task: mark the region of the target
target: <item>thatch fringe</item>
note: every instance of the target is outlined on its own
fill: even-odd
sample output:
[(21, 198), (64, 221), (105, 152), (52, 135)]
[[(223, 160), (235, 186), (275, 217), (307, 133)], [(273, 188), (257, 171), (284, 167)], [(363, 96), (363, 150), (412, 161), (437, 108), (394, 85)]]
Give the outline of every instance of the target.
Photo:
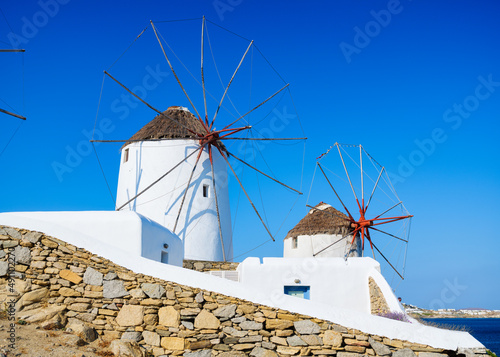
[[(341, 235), (345, 235), (352, 231), (348, 217), (343, 213), (337, 210), (331, 206), (322, 202), (314, 207), (318, 209), (311, 209), (307, 215), (291, 230), (288, 233), (285, 239), (302, 235), (334, 234)], [(346, 219), (339, 218), (341, 217)]]

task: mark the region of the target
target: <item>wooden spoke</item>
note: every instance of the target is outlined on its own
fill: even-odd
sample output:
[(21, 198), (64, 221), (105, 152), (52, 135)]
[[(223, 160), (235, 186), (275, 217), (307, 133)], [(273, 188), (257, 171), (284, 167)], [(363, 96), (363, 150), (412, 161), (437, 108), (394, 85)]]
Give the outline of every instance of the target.
[(243, 115), (241, 116), (231, 123), (225, 126), (224, 129), (225, 129), (231, 126), (249, 114), (267, 102), (282, 91), (290, 85), (288, 84), (286, 84), (286, 85), (272, 95), (255, 107)]
[(0, 112), (23, 120), (26, 120), (26, 117), (16, 114), (0, 108)]
[(180, 80), (175, 72), (171, 63), (162, 44), (157, 32), (156, 28), (153, 23), (154, 22), (150, 21), (156, 37), (158, 41), (162, 51), (168, 63), (170, 68), (176, 79), (181, 88), (192, 107), (196, 113), (199, 118), (200, 116), (196, 108), (187, 93), (180, 81)]
[(375, 217), (375, 219), (376, 219), (380, 217), (394, 208), (403, 203), (401, 202), (403, 201), (401, 201), (397, 203), (382, 213)]
[(224, 92), (216, 111), (212, 120), (211, 125), (212, 126), (215, 121), (216, 118), (224, 99), (231, 84), (234, 79), (234, 78), (242, 64), (248, 52), (253, 44), (253, 41), (251, 41), (244, 54), (240, 61), (231, 78)]
[(265, 228), (267, 232), (273, 241), (275, 241), (275, 239), (272, 235), (255, 206), (249, 196), (239, 178), (231, 165), (228, 160), (224, 155), (222, 155), (238, 182), (243, 191), (251, 205), (253, 209), (259, 218), (261, 222)]
[(232, 137), (228, 137), (223, 139), (230, 140), (236, 140), (263, 141), (274, 141), (293, 140), (307, 140), (307, 137), (299, 138), (244, 138)]
[(214, 170), (213, 162), (212, 157), (212, 152), (210, 149), (210, 156), (212, 176), (212, 182), (213, 188), (216, 207), (217, 220), (218, 220), (219, 233), (222, 249), (223, 257), (223, 261), (226, 262), (226, 256), (223, 238), (222, 231), (220, 216), (218, 201), (216, 186)]
[(291, 187), (272, 177), (268, 175), (241, 159), (236, 156), (235, 155), (228, 152), (228, 155), (243, 163), (244, 164), (253, 169), (259, 173), (270, 179), (287, 188), (298, 193), (298, 194), (302, 195), (303, 193)]
[(374, 247), (377, 251), (383, 258), (391, 267), (400, 277), (403, 281), (404, 279), (404, 278), (399, 272), (389, 261), (382, 253), (374, 243), (372, 242), (373, 247)]
[(201, 150), (207, 145), (206, 143), (200, 146), (190, 154), (187, 156), (177, 164), (171, 169), (140, 192), (132, 198), (115, 210), (119, 211), (120, 210), (138, 197), (155, 185), (159, 182), (165, 177), (178, 167), (185, 161), (190, 157), (200, 150)]
[(205, 115), (205, 120), (207, 120), (208, 114), (206, 96), (206, 90), (204, 76), (204, 36), (205, 20), (205, 16), (203, 16), (202, 19), (201, 43), (201, 75), (203, 94), (204, 103)]
[(192, 170), (185, 190), (183, 195), (179, 209), (172, 232), (175, 233), (179, 218), (182, 211), (183, 205), (193, 177), (195, 171), (200, 158), (203, 151), (201, 149), (198, 153), (198, 154), (197, 158)]
[(372, 226), (371, 225), (370, 229), (373, 229), (377, 231), (385, 234), (395, 238), (397, 239), (405, 242), (408, 243), (408, 240), (406, 240), (402, 238), (398, 237), (394, 235), (379, 229)]
[(384, 167), (382, 167), (382, 170), (380, 172), (375, 185), (373, 189), (369, 199), (367, 203), (365, 208), (365, 212), (366, 212), (368, 208), (373, 196), (378, 185), (380, 179), (384, 170)]
[(132, 95), (144, 104), (157, 113), (162, 116), (172, 121), (190, 132), (195, 135), (197, 135), (195, 132), (186, 126), (182, 124), (176, 120), (160, 111), (145, 101), (129, 89), (123, 84), (106, 71), (103, 72), (107, 75), (123, 88)]
[(355, 198), (359, 208), (360, 212), (362, 211), (360, 204), (353, 186), (348, 172), (340, 149), (340, 146), (337, 144), (338, 151), (340, 155), (342, 163), (348, 179), (350, 185)]
[(324, 176), (330, 186), (334, 192), (336, 196), (349, 216), (352, 221), (354, 221), (354, 219), (353, 217), (343, 202), (340, 197), (337, 193), (335, 189), (326, 175), (326, 174), (322, 168), (321, 164), (318, 161), (317, 164)]

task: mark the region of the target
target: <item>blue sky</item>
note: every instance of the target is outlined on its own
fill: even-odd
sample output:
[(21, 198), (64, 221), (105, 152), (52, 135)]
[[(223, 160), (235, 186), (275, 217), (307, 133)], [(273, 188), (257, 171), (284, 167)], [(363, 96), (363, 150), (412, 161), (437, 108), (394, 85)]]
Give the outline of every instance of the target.
[[(26, 54), (2, 54), (0, 99), (29, 119), (25, 122), (2, 115), (0, 119), (1, 211), (64, 210), (111, 210), (114, 206), (93, 152), (86, 143), (95, 123), (104, 69), (108, 68), (151, 21), (198, 18), (205, 14), (208, 20), (253, 41), (289, 85), (307, 141), (301, 178), (303, 145), (281, 146), (270, 144), (262, 150), (276, 176), (304, 190), (288, 216), (296, 197), (285, 191), (281, 193), (262, 181), (262, 187), (255, 187), (254, 176), (242, 173), (266, 211), (266, 218), (278, 238), (249, 253), (260, 256), (281, 256), (283, 236), (307, 213), (306, 200), (317, 157), (336, 142), (360, 144), (391, 173), (396, 190), (413, 217), (405, 281), (397, 285), (396, 293), (407, 302), (425, 307), (444, 308), (482, 307), (500, 309), (497, 296), (500, 292), (499, 236), (494, 225), (498, 214), (500, 172), (497, 145), (499, 136), (500, 100), (499, 2), (438, 1), (272, 1), (225, 0), (211, 1), (130, 1), (112, 2), (65, 0), (3, 2), (1, 8), (8, 22), (0, 16), (0, 48), (10, 48), (17, 38)], [(108, 139), (126, 139), (154, 116), (154, 112), (139, 108), (122, 121), (109, 105), (120, 93), (106, 79), (98, 123)], [(148, 29), (145, 43), (138, 43), (110, 70), (129, 84), (137, 83), (148, 73), (147, 66), (161, 65), (160, 72), (167, 71), (167, 65), (148, 52), (153, 33)], [(175, 25), (162, 24), (162, 32), (188, 60), (199, 72), (199, 20)], [(268, 239), (242, 202), (235, 225), (235, 255), (242, 254)], [(214, 45), (219, 44), (221, 74), (227, 79), (246, 47), (246, 42), (213, 27), (209, 28)], [(252, 104), (280, 88), (280, 83), (256, 52)], [(119, 145), (96, 147), (112, 191), (116, 191)], [(172, 75), (164, 77), (148, 98), (162, 109), (179, 103), (183, 98), (169, 88)], [(274, 107), (283, 115), (284, 111), (294, 114), (292, 101), (287, 96)], [(282, 135), (301, 134), (294, 118)], [(239, 190), (230, 185), (234, 212)], [(338, 206), (327, 187), (323, 200)], [(249, 98), (238, 95), (244, 88), (235, 83), (234, 98)], [(57, 162), (69, 170), (56, 173)], [(67, 158), (72, 149), (80, 155)], [(112, 121), (107, 127), (105, 117)]]

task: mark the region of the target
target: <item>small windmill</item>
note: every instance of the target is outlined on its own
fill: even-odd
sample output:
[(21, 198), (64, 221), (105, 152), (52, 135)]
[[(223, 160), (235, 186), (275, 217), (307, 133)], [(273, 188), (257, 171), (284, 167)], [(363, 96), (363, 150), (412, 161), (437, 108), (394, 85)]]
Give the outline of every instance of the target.
[[(321, 176), (344, 210), (341, 214), (324, 210), (332, 219), (344, 221), (350, 228), (349, 232), (341, 238), (352, 236), (351, 244), (354, 244), (356, 238), (360, 238), (363, 252), (365, 248), (365, 240), (368, 241), (373, 257), (379, 256), (400, 278), (404, 279), (406, 252), (409, 236), (410, 221), (413, 216), (409, 214), (396, 192), (387, 172), (361, 145), (348, 145), (336, 143), (317, 159), (317, 167)], [(306, 205), (313, 210), (322, 210), (318, 207)], [(352, 193), (354, 200), (347, 199)], [(338, 244), (339, 240), (330, 245)], [(325, 194), (323, 189), (320, 194)]]
[[(151, 20), (150, 24), (167, 65), (191, 108), (171, 107), (164, 112), (151, 104), (106, 70), (105, 77), (110, 78), (127, 93), (157, 114), (154, 119), (128, 140), (93, 140), (93, 142), (125, 142), (122, 152), (122, 165), (120, 170), (119, 189), (116, 205), (117, 210), (130, 209), (143, 212), (176, 233), (182, 232), (187, 257), (203, 260), (232, 260), (232, 253), (228, 245), (232, 243), (223, 234), (230, 235), (230, 221), (220, 211), (229, 212), (229, 201), (227, 197), (227, 177), (223, 173), (228, 168), (270, 238), (274, 242), (274, 236), (255, 204), (233, 165), (235, 161), (283, 187), (298, 194), (303, 194), (275, 177), (270, 169), (260, 169), (235, 152), (227, 143), (236, 140), (252, 142), (275, 141), (304, 141), (306, 137), (272, 137), (256, 130), (248, 120), (252, 113), (288, 91), (289, 83), (283, 82), (281, 88), (267, 94), (255, 105), (245, 111), (235, 110), (238, 114), (229, 120), (223, 103), (229, 100), (234, 108), (234, 103), (229, 94), (242, 65), (250, 56), (254, 48), (260, 53), (253, 41), (249, 41), (242, 56), (228, 81), (219, 100), (205, 87), (206, 76), (204, 62), (205, 43), (207, 39), (214, 62), (212, 47), (208, 36), (207, 21), (203, 16), (201, 20), (201, 62), (199, 82), (202, 95), (196, 96), (204, 110), (201, 115), (193, 96), (185, 86), (174, 68), (172, 57), (181, 61)], [(201, 191), (201, 197), (208, 197), (208, 190), (211, 196), (211, 205), (196, 207), (194, 195)], [(213, 213), (211, 223), (196, 227), (200, 221), (193, 217), (210, 216), (206, 213)], [(156, 145), (153, 165), (146, 164), (147, 158), (144, 153)], [(143, 207), (154, 204), (161, 209), (165, 219)], [(131, 170), (123, 168), (132, 153), (136, 162)], [(212, 99), (217, 104), (209, 118), (209, 106), (207, 102)], [(169, 146), (169, 152), (163, 152), (159, 146)], [(211, 231), (216, 231), (218, 243), (215, 238)], [(217, 75), (221, 79), (218, 68), (215, 64)], [(147, 174), (141, 167), (149, 167)], [(218, 177), (224, 182), (218, 184)], [(143, 30), (136, 40), (144, 34)], [(225, 118), (222, 125), (220, 117)], [(264, 119), (259, 117), (259, 123)], [(229, 229), (223, 228), (229, 224)]]

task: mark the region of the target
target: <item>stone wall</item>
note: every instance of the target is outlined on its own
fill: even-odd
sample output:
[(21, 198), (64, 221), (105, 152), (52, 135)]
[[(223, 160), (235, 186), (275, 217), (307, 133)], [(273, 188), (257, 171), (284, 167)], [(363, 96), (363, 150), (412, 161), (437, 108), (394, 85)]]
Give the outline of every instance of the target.
[[(413, 357), (457, 357), (456, 351), (445, 351), (418, 344), (371, 335), (321, 320), (190, 287), (135, 273), (87, 251), (40, 233), (0, 226), (0, 299), (3, 304), (14, 294), (16, 317), (30, 323), (38, 322), (48, 329), (65, 327), (88, 342), (99, 338), (110, 341), (112, 350), (118, 355), (145, 356), (146, 352), (155, 356), (218, 357), (322, 356), (357, 357), (361, 354), (372, 356)], [(475, 355), (467, 350), (468, 357)]]
[(235, 262), (216, 262), (210, 261), (188, 260), (183, 260), (183, 266), (184, 268), (202, 272), (213, 271), (233, 271), (237, 269), (239, 263)]
[(369, 276), (369, 285), (370, 303), (371, 313), (375, 315), (385, 313), (390, 311), (389, 307), (383, 294), (373, 278)]

